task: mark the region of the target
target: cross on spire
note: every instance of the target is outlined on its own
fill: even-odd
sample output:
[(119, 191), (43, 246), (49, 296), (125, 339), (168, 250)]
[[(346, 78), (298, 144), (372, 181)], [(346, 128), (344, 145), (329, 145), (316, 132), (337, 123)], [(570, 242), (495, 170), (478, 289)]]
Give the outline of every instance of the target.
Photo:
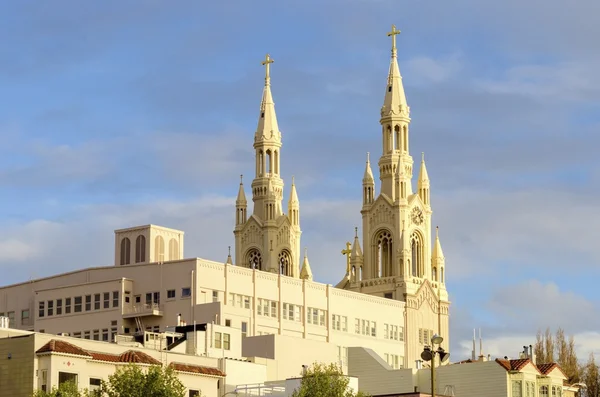
[(392, 54), (395, 55), (396, 53), (396, 35), (400, 34), (401, 32), (400, 30), (396, 29), (396, 25), (392, 25), (392, 30), (389, 32), (387, 34), (388, 38), (390, 35), (392, 38)]
[(261, 62), (261, 65), (265, 66), (265, 82), (266, 84), (270, 84), (270, 64), (274, 62), (274, 60), (269, 56), (271, 55), (267, 54), (266, 53), (265, 60)]

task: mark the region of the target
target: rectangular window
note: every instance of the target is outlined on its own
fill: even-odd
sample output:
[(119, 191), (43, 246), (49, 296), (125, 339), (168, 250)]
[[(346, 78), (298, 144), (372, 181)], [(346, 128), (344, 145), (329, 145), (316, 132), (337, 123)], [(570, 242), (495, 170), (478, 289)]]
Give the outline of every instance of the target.
[(231, 327), (231, 321), (230, 319), (226, 319), (225, 322), (225, 326), (230, 327)]
[(7, 317), (9, 318), (9, 326), (11, 327), (15, 327), (15, 312), (13, 311), (11, 311), (7, 313)]
[(376, 323), (375, 321), (371, 321), (371, 335), (372, 337), (376, 337), (377, 335), (376, 327)]
[(272, 301), (271, 302), (271, 317), (277, 317), (277, 310), (278, 302)]
[(188, 395), (188, 397), (200, 397), (200, 392), (198, 390), (194, 390), (190, 389)]
[(361, 330), (360, 323), (360, 319), (355, 319), (355, 332), (356, 334), (360, 334), (360, 328)]
[(294, 308), (294, 320), (300, 322), (301, 320), (301, 306), (297, 305), (295, 305)]
[(109, 339), (109, 330), (107, 329), (103, 329), (102, 332), (102, 341), (108, 341)]
[(115, 342), (115, 338), (117, 334), (117, 327), (112, 327), (111, 329), (110, 342)]
[(89, 341), (90, 337), (90, 331), (84, 331), (84, 339), (88, 339)]
[(30, 319), (30, 313), (29, 309), (24, 309), (26, 310), (22, 310), (21, 319), (22, 323)]
[(81, 332), (74, 332), (73, 335), (73, 337), (77, 338), (81, 338), (81, 334), (82, 336)]
[(65, 298), (65, 314), (70, 314), (71, 312), (71, 298)]
[(263, 300), (263, 315), (268, 316), (269, 316), (269, 301), (267, 300)]
[(522, 397), (522, 381), (513, 380), (512, 383), (512, 397)]
[(82, 297), (80, 296), (74, 298), (74, 312), (81, 312), (82, 310)]
[(175, 299), (176, 295), (176, 291), (173, 289), (171, 290), (167, 290), (167, 299)]
[(389, 339), (389, 326), (388, 324), (384, 324), (384, 339)]
[(219, 300), (219, 295), (218, 291), (214, 290), (213, 290), (212, 294), (213, 300), (213, 302), (218, 302)]
[(53, 314), (53, 309), (54, 301), (50, 300), (52, 301), (47, 301), (47, 314), (48, 316), (52, 316)]
[(103, 295), (103, 308), (106, 309), (110, 308), (110, 293), (106, 292), (104, 292)]
[(62, 299), (57, 299), (56, 302), (56, 315), (62, 315)]
[(60, 385), (67, 382), (75, 383), (73, 384), (78, 385), (77, 376), (77, 374), (63, 372), (59, 372), (59, 385)]
[(241, 325), (241, 332), (242, 338), (246, 337), (247, 335), (247, 330), (248, 326), (247, 322), (242, 322)]
[(135, 298), (135, 303), (141, 303), (141, 295), (137, 295), (133, 298)]
[(183, 287), (182, 290), (181, 294), (182, 298), (191, 297), (191, 288), (189, 287)]
[(229, 297), (228, 302), (229, 305), (234, 306), (235, 304), (235, 294), (231, 293), (229, 293)]
[(242, 304), (243, 296), (241, 295), (236, 295), (236, 306), (241, 308), (242, 306), (243, 308)]
[(85, 298), (85, 311), (90, 311), (91, 309), (91, 295), (86, 295)]
[(90, 378), (89, 383), (89, 391), (91, 396), (100, 396), (101, 390), (101, 379), (95, 378)]
[(220, 332), (215, 332), (215, 340), (214, 347), (220, 349), (222, 346), (222, 333)]
[(224, 350), (230, 350), (230, 334), (224, 333), (223, 336), (223, 346)]
[(250, 309), (250, 297), (248, 296), (244, 296), (244, 308), (246, 309)]
[(112, 307), (114, 308), (119, 307), (119, 291), (113, 291), (112, 296), (113, 300)]
[(94, 297), (94, 310), (100, 310), (100, 305), (101, 307), (100, 300), (101, 294), (95, 294)]
[(100, 340), (100, 332), (97, 328), (96, 330), (93, 330), (93, 340), (97, 340), (96, 341)]
[(257, 313), (258, 315), (262, 315), (262, 299), (258, 299), (257, 306)]

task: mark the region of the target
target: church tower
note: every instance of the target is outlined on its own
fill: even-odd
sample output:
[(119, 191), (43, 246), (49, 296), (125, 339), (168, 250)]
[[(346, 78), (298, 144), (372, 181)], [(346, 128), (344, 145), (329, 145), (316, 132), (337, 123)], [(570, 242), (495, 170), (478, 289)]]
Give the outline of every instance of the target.
[(280, 156), (282, 144), (281, 133), (278, 126), (271, 90), (270, 77), (270, 67), (273, 61), (268, 54), (262, 64), (265, 68), (265, 81), (257, 129), (254, 137), (255, 163), (255, 176), (251, 186), (254, 206), (252, 214), (247, 218), (246, 211), (247, 204), (243, 185), (241, 182), (236, 203), (235, 250), (236, 265), (298, 278), (300, 274), (300, 238), (301, 234), (299, 216), (300, 207), (296, 187), (293, 181), (288, 204), (288, 214), (284, 212), (282, 204), (284, 191), (284, 185), (280, 172)]
[[(378, 162), (380, 186), (379, 195), (374, 195), (375, 183), (368, 156), (365, 172), (362, 181), (362, 250), (356, 249), (349, 253), (351, 268), (346, 270), (346, 276), (337, 287), (406, 302), (404, 319), (405, 351), (404, 363), (408, 367), (413, 367), (424, 347), (435, 333), (444, 337), (443, 347), (447, 348), (449, 344), (448, 314), (449, 304), (445, 281), (445, 264), (438, 233), (432, 245), (430, 183), (423, 154), (421, 160), (416, 192), (413, 192), (413, 160), (409, 147), (410, 109), (407, 101), (397, 60), (396, 36), (401, 32), (394, 27), (388, 34), (392, 40), (391, 59), (380, 116), (382, 152)], [(357, 237), (354, 246), (359, 247)]]

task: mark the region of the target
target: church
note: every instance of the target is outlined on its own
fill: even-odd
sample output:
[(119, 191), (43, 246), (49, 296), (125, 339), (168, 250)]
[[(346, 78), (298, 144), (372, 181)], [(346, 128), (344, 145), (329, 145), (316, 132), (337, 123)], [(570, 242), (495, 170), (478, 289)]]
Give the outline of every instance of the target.
[(149, 334), (161, 335), (175, 325), (211, 325), (220, 329), (212, 335), (206, 332), (205, 351), (199, 351), (194, 343), (186, 354), (241, 358), (263, 358), (273, 360), (277, 379), (298, 376), (301, 366), (317, 361), (338, 363), (346, 372), (348, 368), (348, 349), (359, 347), (368, 349), (373, 359), (390, 369), (419, 367), (421, 353), (436, 333), (444, 338), (442, 348), (449, 349), (449, 305), (444, 258), (437, 229), (432, 230), (432, 211), (429, 176), (422, 156), (415, 190), (413, 184), (413, 158), (409, 151), (410, 112), (397, 59), (396, 37), (399, 32), (394, 26), (388, 34), (392, 42), (390, 63), (379, 120), (382, 151), (378, 161), (379, 179), (377, 186), (368, 153), (362, 183), (362, 208), (362, 230), (357, 230), (353, 244), (347, 244), (345, 269), (340, 267), (340, 282), (335, 286), (314, 281), (308, 256), (301, 253), (301, 216), (299, 196), (292, 179), (285, 211), (283, 204), (285, 192), (280, 166), (284, 137), (279, 129), (271, 87), (271, 67), (274, 61), (268, 54), (264, 60), (265, 81), (254, 139), (255, 166), (251, 189), (252, 207), (250, 213), (244, 183), (240, 182), (235, 208), (235, 250), (225, 263), (184, 255), (184, 231), (153, 225), (134, 226), (115, 231), (114, 266), (91, 267), (0, 288), (0, 317), (8, 317), (12, 328), (106, 342)]

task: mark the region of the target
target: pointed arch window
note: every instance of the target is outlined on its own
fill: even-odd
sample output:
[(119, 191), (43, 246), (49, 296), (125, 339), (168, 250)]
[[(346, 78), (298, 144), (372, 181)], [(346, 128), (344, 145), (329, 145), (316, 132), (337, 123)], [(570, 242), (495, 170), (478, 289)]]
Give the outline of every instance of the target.
[(273, 170), (273, 158), (271, 150), (267, 150), (266, 153), (266, 157), (267, 161), (266, 166), (267, 172), (268, 174), (272, 174)]
[(250, 269), (262, 270), (262, 257), (260, 251), (257, 249), (252, 249), (247, 252), (246, 257), (245, 263), (247, 267), (252, 268)]
[(395, 137), (395, 150), (401, 150), (402, 144), (402, 139), (401, 134), (400, 127), (401, 126), (397, 125), (394, 127)]
[(161, 236), (156, 236), (155, 239), (155, 244), (154, 250), (155, 256), (154, 260), (157, 262), (163, 262), (165, 258), (164, 257), (165, 246), (163, 237)]
[(437, 281), (437, 269), (438, 268), (434, 267), (432, 269), (432, 279), (433, 281)]
[(406, 125), (403, 127), (403, 149), (404, 152), (408, 152), (408, 129)]
[(131, 252), (131, 242), (129, 238), (126, 237), (121, 240), (120, 259), (120, 265), (126, 265), (130, 264)]
[(375, 273), (374, 277), (387, 277), (392, 275), (392, 264), (393, 242), (391, 233), (387, 230), (383, 230), (376, 234), (374, 245), (374, 251), (375, 257), (373, 263), (375, 263)]
[(443, 283), (444, 283), (444, 269), (442, 266), (440, 269), (440, 282)]
[(419, 233), (413, 232), (410, 239), (411, 245), (412, 274), (415, 277), (424, 277), (423, 254), (423, 241)]
[(136, 263), (145, 262), (146, 260), (146, 240), (145, 236), (141, 235), (139, 235), (136, 239), (136, 256), (135, 261)]
[(292, 276), (292, 261), (291, 254), (286, 250), (282, 250), (279, 255), (278, 257), (279, 273), (282, 275), (288, 276)]
[(169, 242), (169, 259), (172, 260), (176, 260), (180, 259), (179, 256), (179, 246), (177, 241), (175, 238), (171, 238)]

